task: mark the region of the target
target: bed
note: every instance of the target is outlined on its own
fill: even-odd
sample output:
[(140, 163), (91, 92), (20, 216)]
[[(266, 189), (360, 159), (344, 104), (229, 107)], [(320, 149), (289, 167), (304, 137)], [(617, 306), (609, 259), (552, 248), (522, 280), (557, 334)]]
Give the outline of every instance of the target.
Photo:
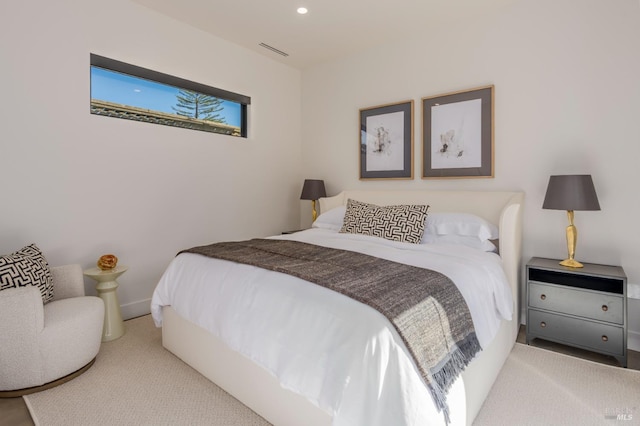
[[(467, 290), (460, 290), (469, 305), (474, 324), (487, 323), (476, 329), (482, 349), (452, 384), (446, 395), (448, 418), (436, 406), (403, 342), (385, 318), (369, 307), (333, 291), (289, 275), (191, 253), (182, 253), (172, 261), (154, 291), (151, 309), (156, 325), (162, 326), (163, 346), (274, 425), (329, 425), (472, 424), (515, 342), (519, 326), (518, 306), (523, 192), (439, 191), (365, 191), (353, 190), (319, 200), (321, 214), (311, 230), (272, 238), (356, 251), (401, 262), (407, 252), (417, 262), (434, 262), (433, 268), (453, 277), (469, 272), (474, 280), (492, 281), (493, 291), (483, 296), (475, 296)], [(349, 205), (349, 199), (378, 206), (429, 204), (429, 217), (439, 214), (472, 215), (496, 225), (500, 239), (492, 239), (498, 253), (452, 244), (413, 244), (410, 254), (406, 243), (390, 242), (377, 243), (382, 238), (342, 233), (322, 221)], [(212, 310), (223, 313), (223, 319), (209, 317)], [(504, 286), (494, 280), (494, 276), (502, 276)], [(273, 314), (274, 305), (282, 315)], [(413, 254), (413, 246), (422, 251)]]

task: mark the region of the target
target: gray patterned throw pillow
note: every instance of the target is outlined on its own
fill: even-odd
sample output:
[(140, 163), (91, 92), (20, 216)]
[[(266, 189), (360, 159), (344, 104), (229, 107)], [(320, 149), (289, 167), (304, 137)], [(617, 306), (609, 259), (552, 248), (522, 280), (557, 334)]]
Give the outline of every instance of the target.
[(51, 301), (53, 297), (53, 281), (51, 272), (48, 263), (40, 250), (35, 244), (31, 244), (11, 254), (0, 256), (0, 291), (5, 289), (22, 287), (30, 285), (37, 286), (41, 293), (44, 304)]
[(423, 235), (429, 205), (407, 205), (379, 206), (349, 199), (347, 205), (343, 225), (340, 232), (374, 236), (393, 241), (405, 242), (419, 244)]

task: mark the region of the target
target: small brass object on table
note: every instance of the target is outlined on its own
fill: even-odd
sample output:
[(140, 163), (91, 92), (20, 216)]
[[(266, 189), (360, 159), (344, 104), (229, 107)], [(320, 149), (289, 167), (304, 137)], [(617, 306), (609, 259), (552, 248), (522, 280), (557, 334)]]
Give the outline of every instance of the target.
[(97, 265), (99, 269), (105, 271), (114, 269), (117, 265), (118, 259), (115, 255), (111, 254), (105, 254), (100, 257), (97, 262)]

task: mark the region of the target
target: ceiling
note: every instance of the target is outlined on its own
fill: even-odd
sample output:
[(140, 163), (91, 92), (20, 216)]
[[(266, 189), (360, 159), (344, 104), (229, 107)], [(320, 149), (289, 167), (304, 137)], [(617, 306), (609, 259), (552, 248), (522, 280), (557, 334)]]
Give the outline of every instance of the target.
[[(192, 26), (296, 68), (301, 69), (344, 56), (389, 41), (406, 39), (436, 26), (446, 28), (447, 23), (474, 17), (480, 17), (518, 0), (178, 0), (132, 0), (139, 4)], [(260, 46), (261, 42), (288, 54), (283, 56)], [(310, 11), (304, 15), (297, 14), (296, 9), (301, 6), (305, 7)]]

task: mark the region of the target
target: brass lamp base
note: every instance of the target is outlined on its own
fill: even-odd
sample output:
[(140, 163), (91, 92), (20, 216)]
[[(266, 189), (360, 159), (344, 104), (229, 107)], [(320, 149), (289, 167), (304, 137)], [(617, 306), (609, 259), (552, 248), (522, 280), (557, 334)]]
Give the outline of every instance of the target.
[(559, 263), (560, 265), (573, 268), (580, 268), (584, 267), (584, 265), (574, 259), (567, 259), (560, 262)]
[(574, 259), (577, 240), (577, 229), (574, 224), (574, 211), (570, 209), (567, 213), (569, 225), (566, 229), (567, 246), (569, 258), (560, 262), (560, 265), (573, 268), (582, 268), (584, 265)]

